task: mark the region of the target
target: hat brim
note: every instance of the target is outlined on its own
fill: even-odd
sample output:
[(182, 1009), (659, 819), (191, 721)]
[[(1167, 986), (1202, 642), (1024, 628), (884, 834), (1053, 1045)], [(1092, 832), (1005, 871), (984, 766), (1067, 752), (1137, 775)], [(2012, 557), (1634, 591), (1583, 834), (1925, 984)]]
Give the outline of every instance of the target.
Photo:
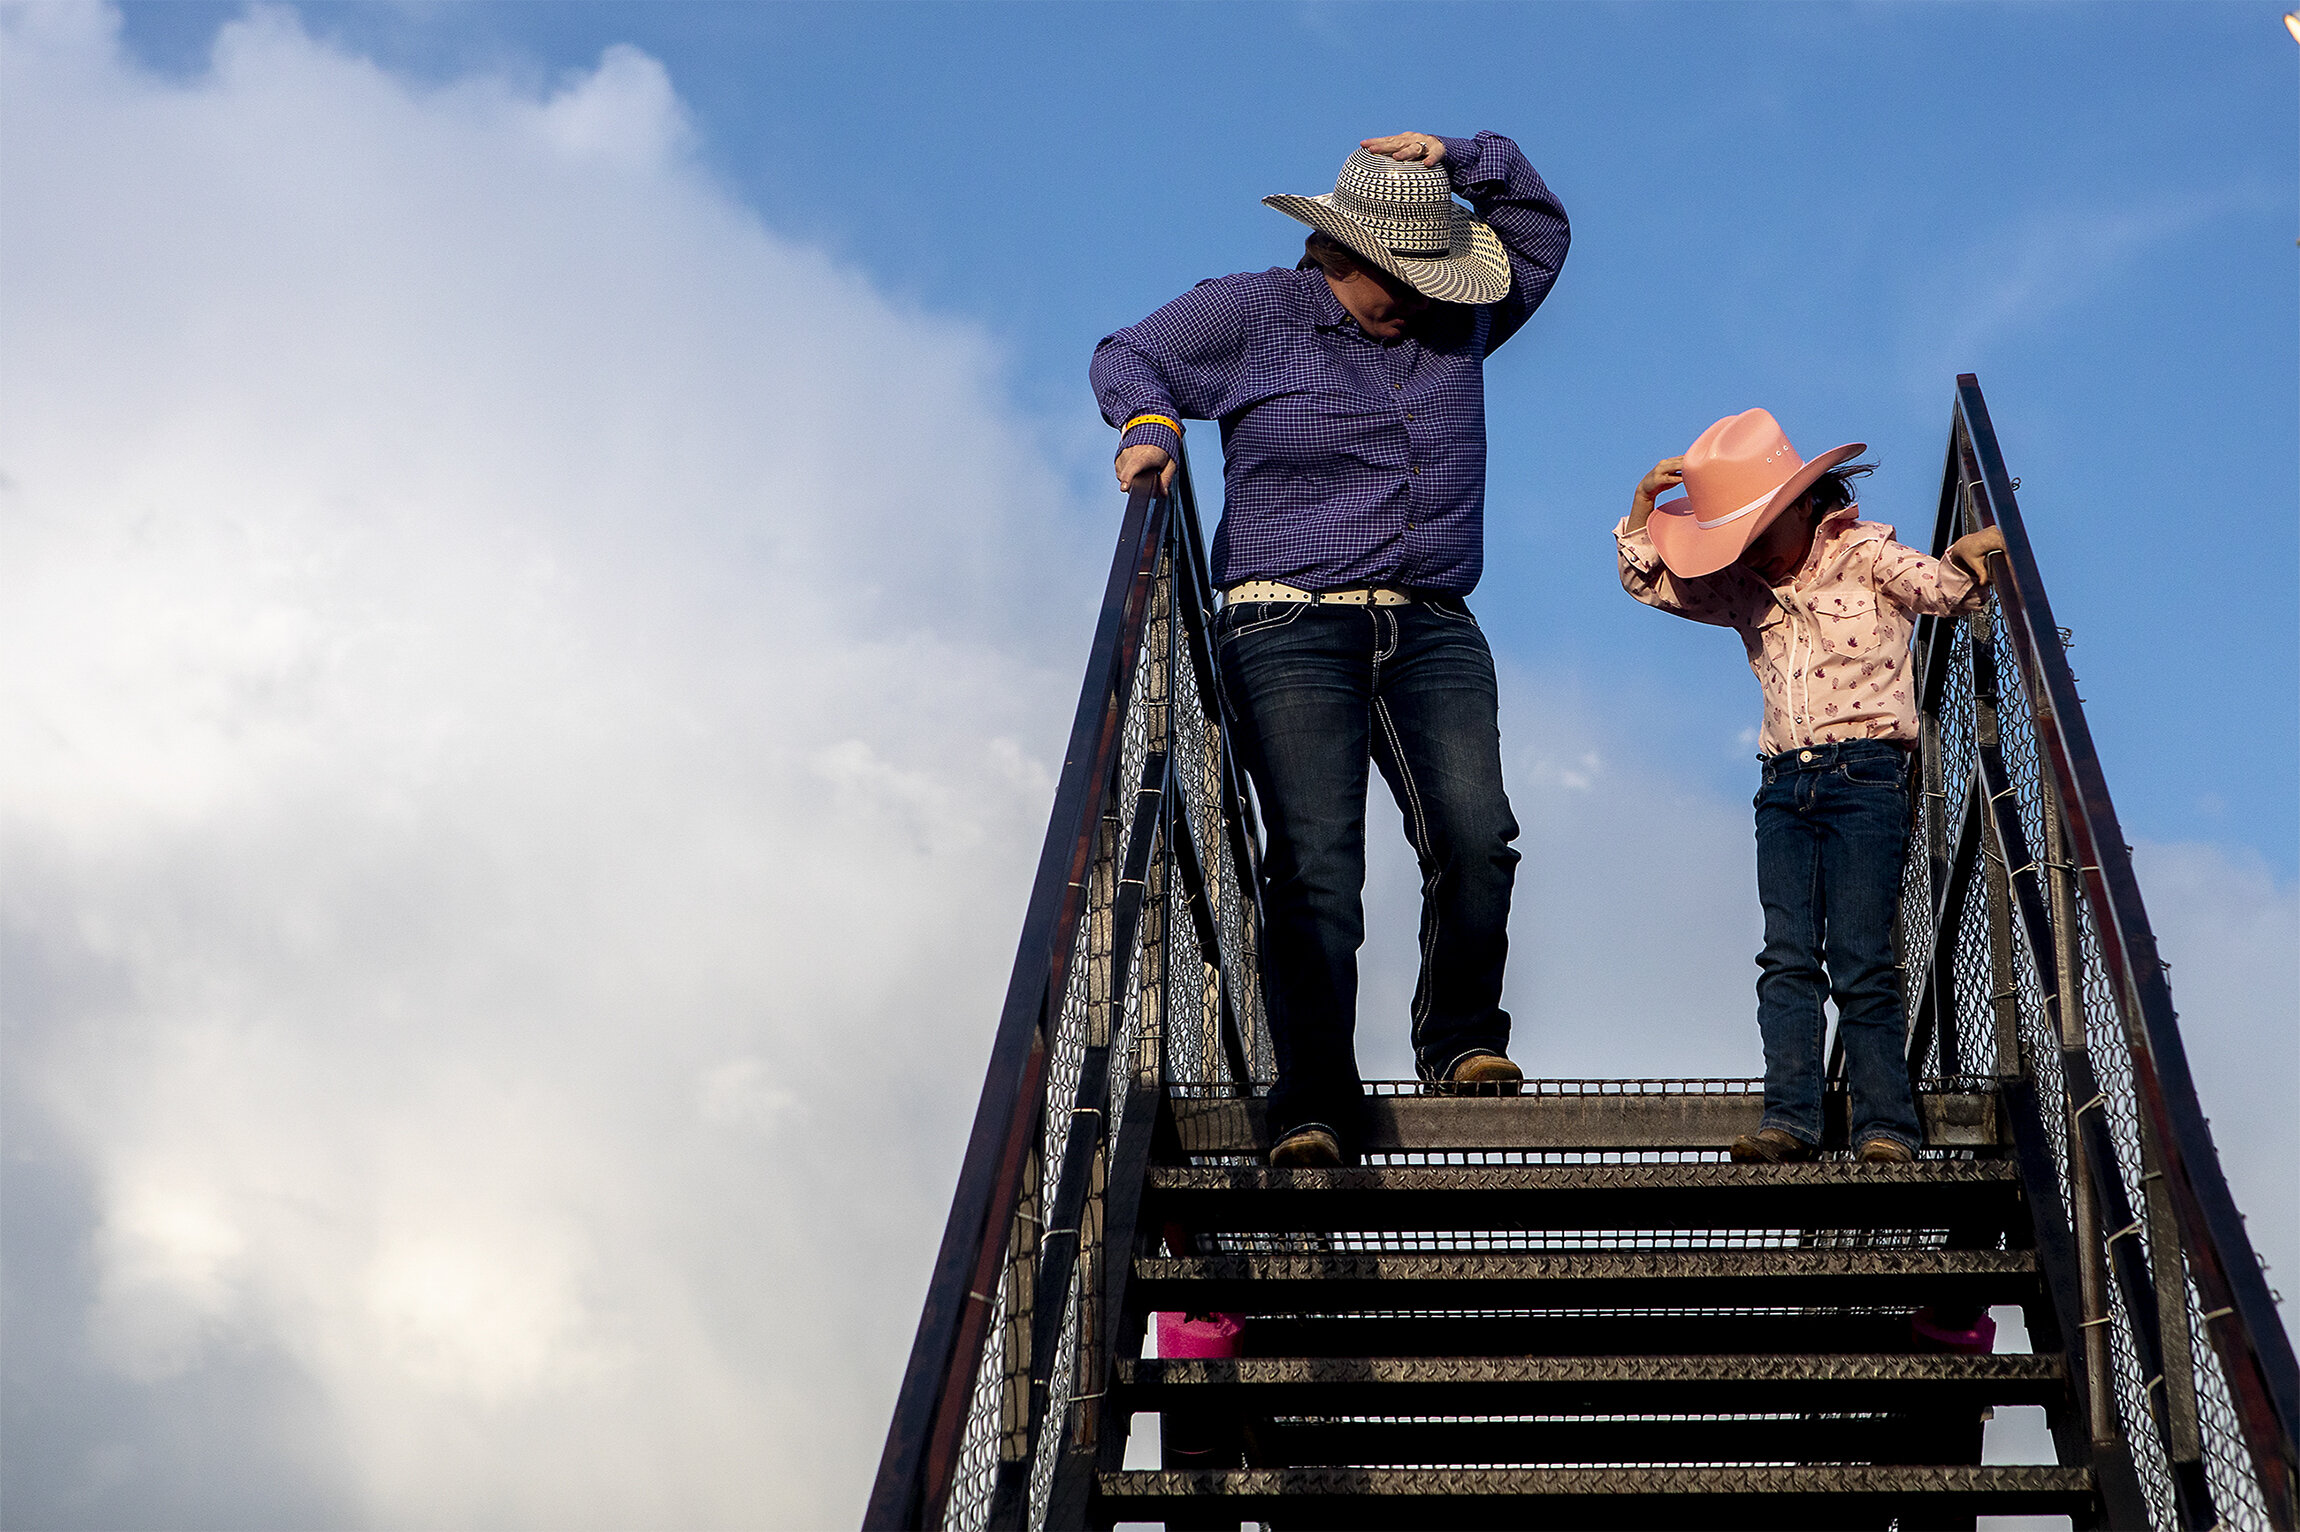
[(1493, 230), (1457, 204), (1451, 207), (1452, 225), (1447, 253), (1442, 257), (1422, 258), (1399, 255), (1383, 246), (1362, 224), (1332, 204), (1332, 197), (1276, 194), (1262, 198), (1263, 203), (1332, 237), (1368, 261), (1434, 301), (1475, 305), (1498, 302), (1509, 293), (1513, 273), (1504, 248)]
[(1735, 562), (1748, 547), (1824, 473), (1866, 451), (1866, 443), (1853, 443), (1834, 448), (1807, 462), (1779, 486), (1757, 511), (1705, 529), (1686, 498), (1655, 506), (1647, 524), (1656, 553), (1672, 573), (1682, 578), (1696, 578), (1716, 573)]

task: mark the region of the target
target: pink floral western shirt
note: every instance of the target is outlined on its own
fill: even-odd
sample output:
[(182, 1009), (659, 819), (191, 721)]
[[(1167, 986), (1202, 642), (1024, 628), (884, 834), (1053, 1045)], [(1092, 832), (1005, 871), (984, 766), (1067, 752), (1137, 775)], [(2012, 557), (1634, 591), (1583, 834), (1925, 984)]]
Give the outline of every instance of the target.
[(1640, 602), (1684, 617), (1738, 631), (1764, 694), (1764, 719), (1758, 749), (1765, 755), (1820, 744), (1867, 738), (1912, 743), (1919, 737), (1909, 645), (1916, 614), (1957, 615), (1980, 610), (1987, 592), (1968, 572), (1898, 543), (1893, 527), (1859, 520), (1857, 504), (1824, 518), (1805, 561), (1784, 586), (1774, 587), (1739, 563), (1706, 577), (1683, 579), (1665, 569), (1645, 529), (1630, 532), (1626, 518), (1615, 528), (1621, 583)]

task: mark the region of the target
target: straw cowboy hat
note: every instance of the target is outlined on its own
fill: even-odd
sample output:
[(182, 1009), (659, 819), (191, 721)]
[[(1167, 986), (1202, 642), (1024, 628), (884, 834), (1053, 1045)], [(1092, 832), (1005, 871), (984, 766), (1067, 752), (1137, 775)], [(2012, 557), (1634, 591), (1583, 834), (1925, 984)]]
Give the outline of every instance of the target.
[(1508, 294), (1513, 275), (1505, 251), (1493, 230), (1452, 199), (1450, 178), (1443, 170), (1424, 164), (1398, 161), (1359, 149), (1344, 164), (1331, 194), (1311, 196), (1280, 194), (1263, 197), (1262, 202), (1334, 238), (1360, 256), (1434, 301), (1474, 305), (1497, 302)]
[(1866, 443), (1841, 445), (1808, 462), (1799, 456), (1769, 411), (1754, 409), (1715, 421), (1686, 452), (1683, 461), (1684, 497), (1653, 508), (1647, 527), (1657, 553), (1672, 573), (1689, 578), (1711, 574), (1728, 566), (1825, 472), (1861, 454)]

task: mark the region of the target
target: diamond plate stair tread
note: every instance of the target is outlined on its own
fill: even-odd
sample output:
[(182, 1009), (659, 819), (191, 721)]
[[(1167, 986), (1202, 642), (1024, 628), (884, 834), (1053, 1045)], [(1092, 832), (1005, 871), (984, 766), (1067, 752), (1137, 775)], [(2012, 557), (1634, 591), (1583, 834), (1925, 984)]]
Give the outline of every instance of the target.
[(1971, 1464), (1979, 1461), (1985, 1427), (1978, 1407), (1921, 1417), (1905, 1413), (1807, 1415), (1790, 1424), (1774, 1417), (1662, 1419), (1632, 1416), (1596, 1419), (1486, 1420), (1309, 1419), (1259, 1420), (1255, 1438), (1265, 1466), (1344, 1466), (1736, 1463), (1869, 1464)]
[(2017, 1168), (2003, 1161), (1943, 1160), (1896, 1167), (1831, 1161), (1777, 1166), (1700, 1163), (1563, 1166), (1410, 1166), (1304, 1170), (1238, 1166), (1153, 1168), (1146, 1188), (1168, 1215), (1199, 1229), (1282, 1230), (1521, 1228), (1635, 1228), (2004, 1227), (2019, 1214)]
[(1623, 1381), (1641, 1383), (1874, 1381), (1984, 1383), (1994, 1382), (2057, 1387), (2066, 1375), (2063, 1358), (2045, 1354), (2010, 1353), (1997, 1355), (1890, 1354), (1880, 1355), (1803, 1354), (1668, 1356), (1263, 1357), (1119, 1360), (1118, 1379), (1122, 1385), (1152, 1386), (1296, 1384), (1306, 1385), (1450, 1383), (1599, 1382)]
[(1274, 1356), (1357, 1356), (1742, 1354), (1833, 1352), (1875, 1354), (1920, 1351), (1907, 1307), (1864, 1312), (1818, 1313), (1799, 1310), (1685, 1313), (1556, 1311), (1510, 1314), (1385, 1316), (1346, 1314), (1305, 1317), (1263, 1316), (1248, 1328), (1243, 1343), (1248, 1354)]
[(1185, 1409), (1234, 1392), (1251, 1397), (1238, 1407), (1265, 1414), (1320, 1416), (1376, 1414), (1461, 1416), (1540, 1413), (1634, 1413), (1657, 1414), (1879, 1411), (1907, 1408), (2057, 1403), (2064, 1387), (2064, 1365), (2058, 1357), (2017, 1354), (1981, 1357), (1903, 1354), (1870, 1356), (1814, 1355), (1288, 1358), (1121, 1361), (1115, 1385), (1142, 1400), (1140, 1408)]
[(1240, 1191), (1338, 1189), (1409, 1191), (1446, 1190), (1542, 1191), (1563, 1189), (1636, 1190), (1655, 1188), (1751, 1188), (1853, 1184), (1871, 1186), (1989, 1183), (2018, 1186), (2017, 1168), (2005, 1161), (1927, 1160), (1909, 1165), (1876, 1165), (1839, 1161), (1762, 1165), (1704, 1162), (1573, 1165), (1476, 1165), (1356, 1167), (1332, 1169), (1279, 1169), (1263, 1166), (1153, 1167), (1150, 1173), (1153, 1188)]
[[(1694, 1149), (1723, 1149), (1736, 1134), (1754, 1131), (1763, 1116), (1758, 1081), (1728, 1092), (1585, 1092), (1548, 1089), (1562, 1082), (1529, 1080), (1519, 1096), (1376, 1095), (1366, 1098), (1362, 1147), (1370, 1151)], [(1269, 1146), (1265, 1098), (1173, 1096), (1170, 1101), (1181, 1150), (1191, 1155), (1257, 1155)], [(1997, 1103), (1991, 1094), (1922, 1090), (1915, 1098), (1926, 1142), (1933, 1147), (1993, 1151), (1998, 1145)], [(1846, 1097), (1832, 1090), (1824, 1099), (1825, 1142), (1841, 1148), (1845, 1140)]]
[(1439, 1501), (1451, 1525), (1480, 1501), (1503, 1513), (1580, 1514), (1606, 1526), (1846, 1525), (1843, 1515), (1957, 1510), (1997, 1513), (2082, 1513), (2092, 1502), (2091, 1476), (2086, 1469), (2037, 1465), (1939, 1466), (1862, 1465), (1712, 1466), (1692, 1467), (1456, 1468), (1308, 1468), (1214, 1472), (1123, 1472), (1098, 1475), (1097, 1491), (1105, 1512), (1119, 1519), (1156, 1519), (1161, 1508), (1207, 1507), (1218, 1499), (1225, 1515), (1235, 1506), (1243, 1519), (1264, 1508), (1294, 1523), (1315, 1525), (1396, 1524), (1400, 1501)]
[(1338, 1252), (1137, 1259), (1135, 1272), (1141, 1300), (1150, 1308), (1257, 1313), (1334, 1312), (1352, 1309), (1734, 1305), (1766, 1306), (2020, 1301), (2034, 1290), (2038, 1265), (2032, 1252), (1781, 1248), (1690, 1252), (1629, 1250), (1554, 1252), (1377, 1254)]

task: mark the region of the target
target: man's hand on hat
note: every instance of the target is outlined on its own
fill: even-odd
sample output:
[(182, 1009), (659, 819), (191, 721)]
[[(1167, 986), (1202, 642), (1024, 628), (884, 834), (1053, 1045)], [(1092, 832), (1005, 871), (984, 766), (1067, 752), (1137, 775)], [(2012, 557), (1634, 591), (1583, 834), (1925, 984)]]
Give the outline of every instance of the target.
[(1401, 162), (1416, 162), (1432, 167), (1438, 166), (1444, 157), (1445, 149), (1442, 140), (1431, 134), (1410, 132), (1361, 140), (1361, 147), (1369, 153), (1388, 157)]
[(1992, 585), (1994, 571), (1990, 561), (1991, 555), (2004, 555), (2007, 550), (2002, 528), (1992, 526), (1957, 539), (1947, 550), (1946, 561), (1963, 566), (1981, 586)]
[(1130, 491), (1136, 479), (1144, 474), (1157, 473), (1160, 492), (1171, 491), (1177, 466), (1173, 457), (1162, 448), (1152, 443), (1139, 443), (1120, 450), (1115, 461), (1116, 476), (1121, 489)]

